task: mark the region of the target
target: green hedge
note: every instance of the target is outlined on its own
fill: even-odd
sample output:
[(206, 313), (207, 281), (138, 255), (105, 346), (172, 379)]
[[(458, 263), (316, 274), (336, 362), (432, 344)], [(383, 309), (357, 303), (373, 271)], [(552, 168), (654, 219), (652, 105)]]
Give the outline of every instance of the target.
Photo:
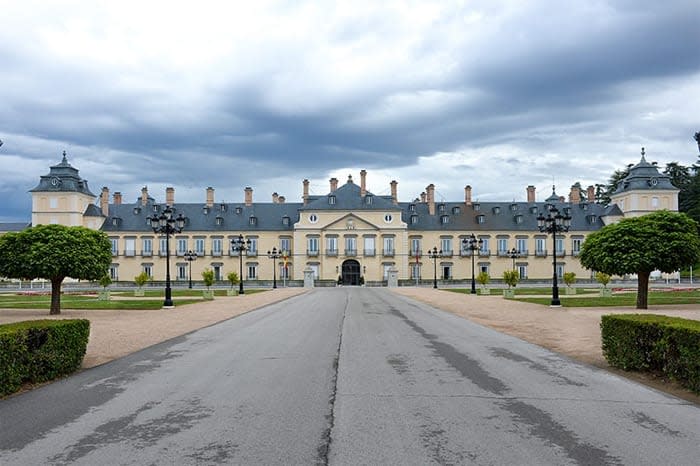
[(89, 321), (82, 319), (72, 320), (45, 320), (29, 321), (0, 325), (0, 396), (15, 392), (26, 382), (36, 383), (51, 380), (74, 371), (79, 368), (84, 357), (89, 336)]
[(700, 393), (700, 321), (650, 314), (619, 314), (602, 316), (601, 325), (602, 344), (603, 354), (610, 365), (627, 370), (634, 370), (660, 372), (680, 383), (696, 393)]

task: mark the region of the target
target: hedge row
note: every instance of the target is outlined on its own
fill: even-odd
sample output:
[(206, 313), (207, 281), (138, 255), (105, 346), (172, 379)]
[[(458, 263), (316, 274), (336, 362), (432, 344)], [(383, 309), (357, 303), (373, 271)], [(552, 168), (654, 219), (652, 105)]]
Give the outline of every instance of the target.
[(601, 321), (602, 347), (605, 358), (613, 366), (628, 370), (660, 372), (675, 380), (696, 393), (700, 393), (700, 321), (650, 314), (627, 314), (625, 315), (604, 315)]
[(89, 321), (82, 319), (72, 320), (45, 320), (29, 321), (0, 325), (0, 396), (16, 392), (24, 382), (36, 383), (51, 380), (74, 371), (79, 368), (84, 357), (89, 336)]

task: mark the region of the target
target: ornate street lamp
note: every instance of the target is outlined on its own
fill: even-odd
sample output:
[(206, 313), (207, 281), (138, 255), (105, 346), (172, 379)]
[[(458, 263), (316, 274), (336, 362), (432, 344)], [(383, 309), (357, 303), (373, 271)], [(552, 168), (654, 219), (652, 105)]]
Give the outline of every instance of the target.
[(282, 251), (278, 251), (276, 247), (273, 247), (272, 251), (268, 250), (267, 254), (269, 258), (273, 260), (273, 289), (277, 288), (276, 281), (276, 270), (277, 260), (282, 257)]
[(188, 260), (189, 282), (189, 288), (192, 289), (192, 261), (195, 261), (197, 258), (197, 254), (194, 252), (190, 250), (184, 254), (184, 258), (187, 262)]
[(542, 213), (537, 217), (538, 227), (541, 232), (551, 233), (553, 237), (553, 271), (552, 294), (551, 306), (561, 306), (559, 295), (557, 279), (556, 252), (556, 234), (562, 232), (568, 232), (571, 225), (571, 217), (568, 215), (562, 215), (553, 205), (549, 205), (547, 216)]
[(428, 250), (428, 254), (429, 258), (433, 260), (434, 266), (434, 275), (433, 288), (437, 289), (438, 288), (437, 283), (436, 262), (438, 258), (441, 258), (443, 253), (442, 250), (438, 250), (437, 247), (432, 247), (434, 248)]
[(477, 239), (473, 233), (467, 238), (463, 238), (462, 242), (464, 250), (469, 250), (471, 253), (472, 270), (471, 283), (471, 289), (470, 294), (476, 294), (475, 269), (475, 258), (476, 252), (482, 248), (483, 244), (483, 239), (479, 238)]
[(516, 248), (512, 248), (511, 250), (507, 251), (507, 255), (512, 259), (512, 269), (515, 270), (515, 261), (517, 257), (518, 257), (520, 253)]
[(243, 281), (242, 266), (243, 252), (249, 251), (251, 244), (250, 239), (245, 239), (241, 233), (237, 238), (231, 239), (232, 251), (239, 253), (239, 294), (244, 294)]
[(178, 214), (177, 218), (173, 218), (173, 211), (171, 207), (167, 206), (160, 216), (154, 215), (149, 218), (150, 225), (155, 234), (162, 234), (166, 236), (166, 276), (165, 299), (163, 305), (166, 308), (173, 308), (169, 265), (170, 259), (169, 236), (176, 233), (180, 233), (183, 229), (186, 222), (186, 218), (182, 216), (182, 213)]

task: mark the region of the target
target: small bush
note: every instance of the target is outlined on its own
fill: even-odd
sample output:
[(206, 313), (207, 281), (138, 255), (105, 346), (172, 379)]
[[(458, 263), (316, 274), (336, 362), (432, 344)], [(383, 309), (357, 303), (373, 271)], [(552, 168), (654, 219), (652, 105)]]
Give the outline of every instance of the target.
[(230, 283), (232, 289), (234, 285), (235, 285), (239, 283), (239, 278), (238, 274), (234, 271), (231, 272), (227, 274), (227, 279)]
[(696, 393), (700, 393), (700, 322), (680, 318), (648, 314), (629, 314), (627, 315), (604, 315), (601, 321), (601, 331), (603, 354), (610, 365), (627, 370), (633, 370), (659, 372), (680, 383)]
[(513, 287), (517, 286), (520, 277), (519, 276), (519, 272), (515, 270), (505, 270), (503, 273), (503, 277), (504, 283), (506, 283), (507, 284), (509, 289)]
[(151, 280), (151, 277), (145, 272), (141, 272), (140, 274), (134, 277), (134, 281), (138, 288), (142, 288), (147, 282)]
[(477, 274), (476, 281), (481, 285), (485, 285), (489, 283), (490, 279), (489, 273), (481, 271), (478, 275)]
[(611, 276), (605, 273), (601, 272), (597, 272), (595, 278), (596, 276), (596, 281), (600, 283), (603, 287), (607, 287), (607, 285), (610, 281), (611, 280)]
[(565, 272), (563, 275), (563, 280), (565, 284), (569, 287), (571, 287), (576, 281), (576, 274), (573, 272)]
[(25, 382), (35, 383), (47, 381), (73, 372), (79, 368), (85, 354), (89, 336), (89, 321), (83, 319), (75, 320), (50, 320), (30, 321), (0, 325), (0, 397), (14, 392)]
[(215, 279), (215, 275), (213, 270), (209, 268), (205, 268), (201, 273), (202, 278), (204, 283), (208, 290), (214, 283)]

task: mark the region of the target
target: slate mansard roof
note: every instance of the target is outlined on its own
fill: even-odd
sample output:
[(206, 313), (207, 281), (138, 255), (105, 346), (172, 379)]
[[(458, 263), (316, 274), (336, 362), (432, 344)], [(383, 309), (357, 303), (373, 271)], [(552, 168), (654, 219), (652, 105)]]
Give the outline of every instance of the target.
[(89, 189), (87, 180), (82, 179), (79, 175), (79, 171), (68, 163), (66, 156), (66, 152), (64, 150), (62, 161), (57, 165), (51, 166), (49, 174), (41, 176), (39, 184), (29, 192), (78, 192), (92, 197), (96, 197)]
[[(603, 225), (602, 216), (623, 214), (616, 205), (604, 207), (600, 204), (583, 202), (575, 204), (560, 201), (554, 192), (545, 202), (474, 202), (468, 205), (463, 202), (435, 202), (435, 215), (430, 215), (428, 204), (423, 202), (402, 202), (394, 205), (390, 196), (375, 196), (369, 192), (363, 197), (359, 186), (348, 183), (324, 196), (310, 196), (306, 205), (302, 203), (254, 203), (248, 206), (241, 203), (216, 203), (209, 207), (201, 203), (174, 203), (174, 216), (181, 214), (188, 219), (184, 232), (220, 232), (228, 234), (239, 232), (250, 234), (267, 231), (294, 232), (294, 224), (299, 221), (301, 212), (331, 211), (360, 213), (364, 211), (384, 211), (395, 214), (399, 213), (402, 221), (406, 223), (408, 231), (463, 231), (467, 233), (476, 232), (521, 231), (525, 233), (538, 231), (536, 219), (540, 213), (546, 214), (549, 207), (553, 206), (573, 217), (570, 232), (579, 231), (583, 232), (599, 230)], [(149, 197), (145, 206), (138, 200), (132, 204), (109, 204), (109, 215), (101, 229), (107, 232), (151, 232), (149, 217), (160, 214), (165, 207)]]
[(646, 161), (644, 148), (642, 148), (642, 156), (639, 163), (630, 168), (628, 176), (620, 182), (614, 194), (618, 194), (629, 191), (636, 190), (670, 190), (679, 191), (671, 182), (671, 178), (667, 175), (660, 173), (657, 166)]

